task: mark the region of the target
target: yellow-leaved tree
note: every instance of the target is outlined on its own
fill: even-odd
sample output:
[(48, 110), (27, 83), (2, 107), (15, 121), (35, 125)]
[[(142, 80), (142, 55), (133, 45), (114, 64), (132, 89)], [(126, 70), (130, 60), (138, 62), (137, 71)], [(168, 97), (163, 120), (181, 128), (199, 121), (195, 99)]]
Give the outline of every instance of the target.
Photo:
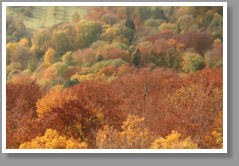
[(85, 149), (87, 148), (87, 144), (85, 142), (81, 142), (75, 139), (71, 138), (67, 138), (67, 137), (63, 135), (59, 135), (59, 134), (56, 130), (48, 129), (47, 129), (44, 136), (33, 138), (30, 142), (26, 142), (20, 145), (19, 149)]
[(179, 132), (173, 130), (170, 135), (166, 136), (166, 138), (162, 138), (162, 137), (155, 140), (153, 144), (151, 146), (152, 149), (196, 149), (198, 148), (197, 144), (193, 143), (190, 137), (182, 138), (182, 135), (178, 133)]
[(56, 51), (52, 48), (48, 47), (47, 51), (45, 52), (44, 59), (44, 63), (49, 65), (55, 63), (56, 61), (56, 56), (55, 58)]
[(202, 144), (205, 148), (218, 149), (222, 149), (223, 147), (223, 133), (222, 128), (218, 128), (214, 130), (215, 131), (210, 132), (205, 136), (203, 137)]
[(122, 127), (122, 131), (120, 132), (108, 126), (109, 125), (104, 126), (104, 129), (98, 131), (96, 139), (98, 148), (103, 149), (141, 149), (148, 148), (153, 140), (151, 134), (148, 129), (143, 126), (144, 122), (144, 118), (141, 118), (137, 116), (129, 114), (127, 120), (123, 123)]

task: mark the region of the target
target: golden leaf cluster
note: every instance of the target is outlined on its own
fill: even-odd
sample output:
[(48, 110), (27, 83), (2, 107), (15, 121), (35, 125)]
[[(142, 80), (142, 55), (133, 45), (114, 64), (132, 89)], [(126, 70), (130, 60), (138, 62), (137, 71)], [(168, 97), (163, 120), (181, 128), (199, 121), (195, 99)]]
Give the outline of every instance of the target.
[(19, 148), (20, 149), (85, 149), (87, 148), (87, 144), (85, 142), (81, 142), (72, 138), (69, 138), (69, 139), (64, 136), (59, 135), (59, 134), (56, 130), (48, 129), (47, 129), (44, 136), (34, 138), (29, 142), (22, 143)]

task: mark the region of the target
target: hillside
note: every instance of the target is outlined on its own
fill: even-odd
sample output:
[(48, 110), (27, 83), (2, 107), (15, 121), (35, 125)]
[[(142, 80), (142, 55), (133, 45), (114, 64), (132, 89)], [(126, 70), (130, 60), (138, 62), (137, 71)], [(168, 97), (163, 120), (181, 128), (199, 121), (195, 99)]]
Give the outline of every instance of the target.
[(14, 149), (83, 149), (87, 148), (110, 149), (223, 149), (223, 25), (223, 18), (222, 7), (176, 7), (120, 7), (15, 7), (7, 9), (7, 43), (6, 54), (7, 64), (6, 68), (7, 84), (7, 148)]

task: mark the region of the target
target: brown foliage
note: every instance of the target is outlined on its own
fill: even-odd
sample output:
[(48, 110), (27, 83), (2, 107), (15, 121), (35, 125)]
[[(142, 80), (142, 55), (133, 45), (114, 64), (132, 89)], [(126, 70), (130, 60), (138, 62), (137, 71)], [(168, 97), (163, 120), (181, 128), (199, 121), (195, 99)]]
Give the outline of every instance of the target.
[(68, 136), (72, 136), (75, 138), (80, 138), (85, 141), (86, 140), (90, 141), (89, 145), (94, 146), (94, 141), (97, 129), (105, 123), (117, 124), (120, 118), (120, 114), (118, 114), (114, 108), (118, 103), (116, 99), (111, 91), (108, 87), (107, 83), (98, 80), (94, 81), (86, 81), (80, 84), (74, 86), (69, 89), (63, 89), (59, 88), (55, 89), (50, 92), (43, 98), (37, 102), (37, 112), (45, 128), (50, 128), (55, 130)]
[(163, 110), (167, 105), (164, 100), (167, 96), (172, 93), (180, 86), (181, 78), (179, 77), (171, 71), (164, 71), (161, 69), (156, 69), (151, 71), (150, 69), (145, 68), (138, 71), (136, 71), (129, 74), (126, 74), (112, 81), (111, 86), (113, 90), (118, 96), (122, 100), (120, 105), (118, 107), (122, 113), (125, 112), (124, 115), (126, 115), (129, 113), (134, 114), (145, 117), (145, 125), (149, 126), (149, 127), (154, 129), (155, 134), (162, 133), (164, 128), (163, 124), (164, 122), (164, 114)]
[[(57, 18), (54, 25), (37, 31), (33, 34), (14, 39), (15, 43), (9, 41), (6, 48), (7, 76), (7, 104), (6, 108), (7, 128), (7, 148), (154, 148), (158, 149), (183, 148), (223, 148), (223, 75), (222, 12), (222, 7), (170, 7), (163, 9), (147, 7), (90, 7), (84, 19), (79, 20), (79, 15), (75, 13), (71, 22), (67, 22)], [(8, 36), (14, 37), (14, 27), (8, 26)], [(49, 88), (47, 92), (41, 85)], [(56, 16), (56, 7), (52, 7)], [(30, 79), (30, 73), (32, 78), (36, 78), (36, 81)]]
[(130, 62), (131, 58), (128, 52), (129, 51), (124, 50), (120, 48), (111, 48), (113, 49), (109, 49), (106, 55), (103, 55), (103, 56), (105, 60), (108, 59), (115, 59), (120, 58), (125, 61), (128, 62)]
[(181, 43), (185, 44), (187, 48), (194, 48), (195, 50), (196, 51), (202, 55), (206, 52), (205, 51), (211, 48), (213, 43), (213, 36), (209, 33), (205, 31), (206, 32), (200, 32), (193, 30), (189, 30), (191, 31), (188, 31), (183, 34), (176, 35), (174, 38)]
[(165, 30), (165, 31), (160, 32), (157, 34), (145, 37), (145, 40), (149, 41), (153, 43), (157, 40), (161, 39), (165, 39), (166, 40), (172, 37), (173, 36), (173, 32), (169, 30)]
[(87, 19), (92, 20), (96, 20), (96, 21), (101, 19), (101, 18), (103, 14), (104, 16), (105, 12), (104, 8), (100, 7), (95, 7), (89, 11), (86, 17)]
[(183, 86), (179, 89), (172, 95), (169, 98), (168, 107), (169, 111), (167, 117), (168, 117), (167, 122), (171, 129), (176, 129), (181, 133), (187, 136), (191, 136), (195, 143), (199, 143), (202, 139), (203, 135), (208, 132), (214, 130), (213, 124), (217, 115), (222, 112), (222, 70), (205, 69), (188, 75), (184, 80)]
[(91, 48), (87, 48), (87, 49), (80, 50), (80, 49), (74, 52), (73, 51), (74, 59), (78, 65), (86, 64), (88, 63), (92, 63), (92, 64), (96, 62), (97, 58), (96, 56), (96, 52), (95, 50)]
[(38, 100), (44, 94), (42, 89), (41, 88), (35, 81), (31, 80), (28, 78), (20, 80), (17, 79), (15, 82), (9, 83), (7, 83), (7, 148), (18, 148), (21, 142), (27, 141), (29, 140), (40, 133), (39, 129), (41, 128), (36, 120), (36, 111), (35, 113), (37, 99)]

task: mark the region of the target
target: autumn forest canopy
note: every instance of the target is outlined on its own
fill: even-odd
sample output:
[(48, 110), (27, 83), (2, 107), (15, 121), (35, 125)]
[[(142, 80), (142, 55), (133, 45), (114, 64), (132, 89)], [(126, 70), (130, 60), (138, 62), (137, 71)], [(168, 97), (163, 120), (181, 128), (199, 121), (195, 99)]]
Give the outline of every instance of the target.
[(22, 7), (7, 7), (7, 45), (6, 49), (7, 103), (7, 130), (6, 137), (8, 149), (219, 149), (223, 148), (223, 21), (222, 7), (119, 7)]

